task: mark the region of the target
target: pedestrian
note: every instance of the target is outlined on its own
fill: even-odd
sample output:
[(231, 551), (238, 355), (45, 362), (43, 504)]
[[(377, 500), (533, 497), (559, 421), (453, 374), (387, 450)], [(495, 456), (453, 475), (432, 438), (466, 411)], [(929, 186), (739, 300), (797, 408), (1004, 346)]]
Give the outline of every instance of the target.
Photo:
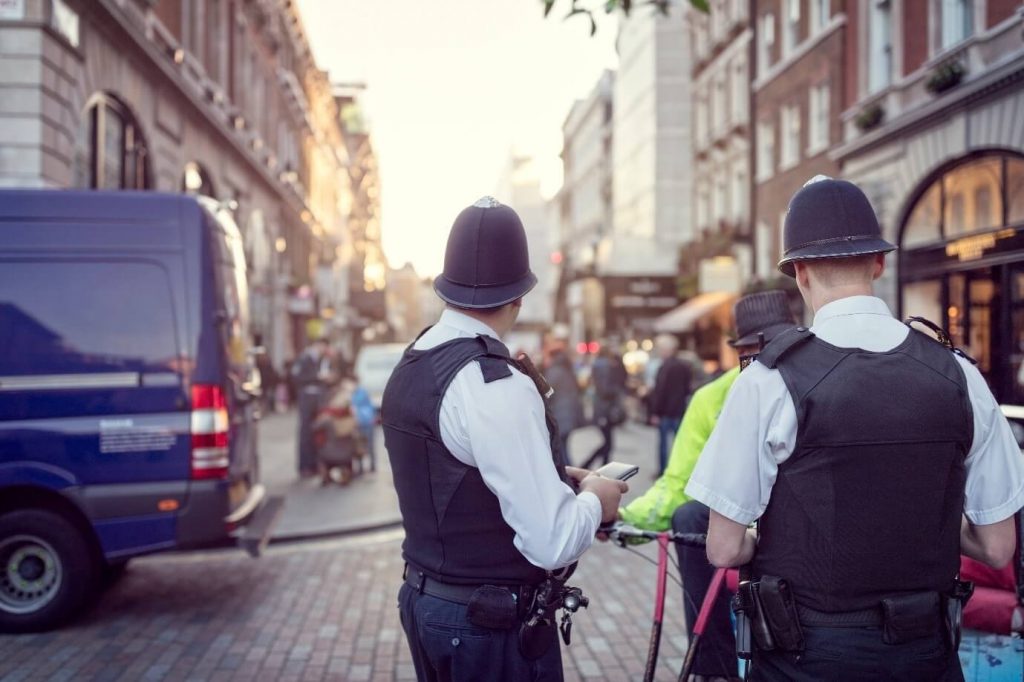
[[(794, 278), (815, 319), (810, 329), (800, 327), (775, 337), (733, 384), (716, 426), (685, 490), (711, 508), (707, 546), (708, 557), (717, 567), (750, 564), (751, 584), (741, 587), (741, 598), (756, 584), (759, 603), (770, 613), (774, 648), (755, 643), (750, 680), (890, 679), (895, 680), (963, 680), (956, 647), (959, 624), (955, 613), (965, 594), (957, 580), (960, 552), (998, 568), (1012, 559), (1015, 545), (1015, 514), (1024, 504), (1024, 463), (1008, 424), (981, 374), (971, 361), (935, 339), (894, 319), (885, 302), (872, 295), (872, 284), (885, 270), (885, 253), (896, 248), (884, 239), (868, 199), (858, 187), (846, 181), (816, 178), (793, 196), (785, 219), (781, 271)], [(757, 532), (747, 526), (758, 519)]]
[(558, 347), (552, 353), (545, 374), (547, 380), (554, 392), (551, 398), (551, 410), (558, 427), (562, 457), (567, 462), (572, 461), (569, 452), (568, 444), (571, 432), (583, 425), (583, 411), (579, 387), (572, 361), (564, 347)]
[[(563, 679), (560, 649), (554, 623), (541, 618), (524, 627), (540, 586), (558, 596), (561, 584), (549, 574), (573, 565), (590, 545), (601, 521), (612, 521), (626, 484), (564, 466), (547, 424), (544, 401), (535, 382), (522, 372), (499, 339), (511, 330), (526, 295), (538, 281), (530, 269), (525, 231), (516, 211), (486, 196), (457, 215), (449, 236), (442, 273), (434, 282), (435, 292), (447, 305), (438, 322), (409, 347), (388, 381), (381, 404), (382, 425), (405, 531), (403, 555), (407, 566), (398, 599), (401, 617), (418, 680), (524, 680), (555, 681)], [(574, 492), (570, 481), (578, 481), (579, 493)]]
[(300, 478), (316, 475), (318, 471), (314, 440), (313, 423), (320, 408), (329, 374), (328, 341), (322, 337), (312, 341), (291, 366), (291, 376), (297, 396), (298, 408), (298, 453), (297, 464)]
[[(360, 382), (357, 375), (351, 374), (351, 380), (353, 384), (352, 403), (361, 433), (366, 445), (366, 450), (369, 460), (369, 471), (376, 472), (375, 430), (377, 421), (377, 414), (368, 391)], [(362, 472), (362, 466), (360, 462), (360, 472)]]
[[(694, 392), (674, 441), (668, 463), (664, 472), (647, 491), (619, 511), (621, 521), (638, 528), (659, 531), (672, 530), (679, 533), (707, 534), (710, 510), (708, 506), (691, 498), (683, 491), (717, 421), (730, 388), (741, 372), (738, 365)], [(736, 338), (728, 342), (743, 359), (759, 352), (761, 338), (766, 343), (795, 324), (785, 291), (773, 290), (744, 296), (734, 306)], [(722, 590), (712, 611), (694, 661), (693, 673), (706, 679), (736, 678), (737, 664), (728, 590)], [(704, 550), (676, 543), (685, 593), (683, 601), (689, 641), (697, 618), (697, 611), (704, 599), (715, 571)]]
[(582, 469), (588, 469), (599, 461), (601, 465), (608, 463), (613, 446), (613, 430), (624, 422), (627, 416), (623, 402), (626, 392), (627, 373), (620, 357), (613, 351), (611, 343), (606, 342), (601, 344), (599, 352), (593, 361), (590, 380), (593, 391), (593, 420), (600, 430), (602, 442), (582, 465)]
[(664, 473), (667, 463), (669, 450), (679, 428), (690, 395), (693, 376), (692, 367), (676, 355), (679, 343), (676, 337), (668, 334), (660, 334), (654, 339), (655, 350), (661, 361), (650, 398), (650, 419), (658, 428), (658, 475)]

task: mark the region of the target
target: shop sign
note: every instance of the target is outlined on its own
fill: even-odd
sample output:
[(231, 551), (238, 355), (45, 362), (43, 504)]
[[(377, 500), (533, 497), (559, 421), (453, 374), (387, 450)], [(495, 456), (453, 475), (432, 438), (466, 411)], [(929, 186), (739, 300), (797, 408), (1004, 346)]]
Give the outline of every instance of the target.
[(952, 241), (945, 246), (945, 252), (948, 257), (956, 257), (960, 261), (970, 261), (980, 259), (985, 252), (995, 247), (998, 241), (1014, 237), (1016, 233), (1014, 229), (1008, 228), (999, 231), (985, 234), (973, 235)]

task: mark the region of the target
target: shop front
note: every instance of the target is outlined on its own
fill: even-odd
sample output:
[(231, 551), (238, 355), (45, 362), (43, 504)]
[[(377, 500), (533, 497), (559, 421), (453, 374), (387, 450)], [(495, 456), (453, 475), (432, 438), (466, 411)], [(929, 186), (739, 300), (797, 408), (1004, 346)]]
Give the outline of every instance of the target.
[(994, 150), (977, 152), (941, 167), (919, 186), (901, 221), (898, 260), (900, 317), (921, 316), (942, 325), (950, 333), (954, 343), (972, 356), (1001, 404), (1024, 406), (1024, 373), (1021, 366), (1024, 355), (1024, 155), (1015, 152)]

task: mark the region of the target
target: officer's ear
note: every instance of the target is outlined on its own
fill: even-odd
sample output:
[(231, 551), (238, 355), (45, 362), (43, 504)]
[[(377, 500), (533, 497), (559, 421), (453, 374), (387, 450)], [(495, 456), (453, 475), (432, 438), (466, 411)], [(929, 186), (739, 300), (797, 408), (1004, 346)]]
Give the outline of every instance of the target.
[(880, 278), (884, 272), (885, 268), (885, 253), (879, 253), (874, 255), (874, 263), (872, 269), (872, 280), (876, 280)]
[(806, 291), (809, 286), (810, 277), (808, 268), (806, 263), (802, 261), (794, 261), (793, 265), (795, 277), (798, 287), (801, 291)]
[(522, 307), (523, 303), (523, 299), (519, 298), (514, 301), (510, 304), (513, 308), (518, 309)]

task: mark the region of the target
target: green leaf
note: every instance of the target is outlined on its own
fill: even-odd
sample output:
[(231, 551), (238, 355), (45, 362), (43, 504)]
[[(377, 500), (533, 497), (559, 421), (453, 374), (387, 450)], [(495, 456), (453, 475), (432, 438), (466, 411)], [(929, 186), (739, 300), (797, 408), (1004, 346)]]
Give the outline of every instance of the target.
[(547, 18), (551, 11), (554, 5), (555, 0), (542, 0), (544, 4), (544, 17)]
[(606, 0), (604, 8), (606, 14), (609, 14), (613, 12), (619, 4), (619, 0)]
[(709, 4), (707, 0), (690, 0), (690, 4), (696, 9), (706, 14), (710, 14), (710, 9)]

